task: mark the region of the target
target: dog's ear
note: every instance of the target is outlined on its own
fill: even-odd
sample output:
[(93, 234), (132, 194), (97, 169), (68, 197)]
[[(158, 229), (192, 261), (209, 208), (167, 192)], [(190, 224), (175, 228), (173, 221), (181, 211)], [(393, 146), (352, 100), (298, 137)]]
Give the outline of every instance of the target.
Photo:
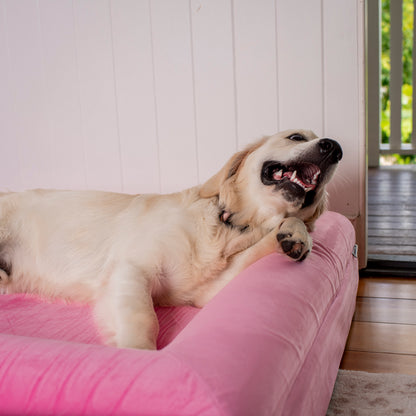
[(222, 185), (229, 179), (236, 175), (240, 167), (249, 154), (251, 153), (259, 147), (265, 142), (266, 138), (264, 138), (259, 141), (251, 145), (245, 149), (233, 155), (225, 165), (220, 171), (205, 182), (200, 188), (199, 194), (201, 198), (209, 198), (214, 196), (219, 195)]
[(201, 198), (209, 198), (214, 196), (219, 195), (220, 189), (226, 180), (234, 176), (237, 172), (241, 164), (248, 154), (249, 153), (245, 150), (233, 155), (231, 158), (220, 171), (205, 182), (201, 187), (199, 193)]

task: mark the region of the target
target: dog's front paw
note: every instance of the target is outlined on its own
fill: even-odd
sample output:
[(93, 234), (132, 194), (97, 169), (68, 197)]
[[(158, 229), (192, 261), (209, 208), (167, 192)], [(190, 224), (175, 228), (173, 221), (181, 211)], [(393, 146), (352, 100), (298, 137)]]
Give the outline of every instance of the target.
[(297, 261), (303, 261), (311, 251), (312, 247), (312, 240), (308, 232), (304, 223), (300, 219), (293, 217), (288, 217), (282, 223), (276, 237), (283, 252), (284, 253)]

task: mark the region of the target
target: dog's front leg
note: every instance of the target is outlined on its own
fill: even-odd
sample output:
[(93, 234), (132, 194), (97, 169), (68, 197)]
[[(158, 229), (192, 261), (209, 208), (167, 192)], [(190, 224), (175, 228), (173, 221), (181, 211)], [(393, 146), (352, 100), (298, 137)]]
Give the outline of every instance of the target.
[(303, 261), (311, 251), (312, 247), (312, 240), (303, 221), (295, 217), (287, 217), (282, 222), (278, 228), (277, 234), (276, 236), (282, 251), (290, 257), (298, 261)]
[(301, 261), (305, 259), (312, 248), (312, 240), (303, 221), (294, 217), (287, 217), (280, 224), (267, 234), (255, 244), (243, 251), (235, 255), (227, 268), (220, 274), (219, 278), (212, 281), (203, 286), (195, 298), (194, 302), (196, 306), (202, 307), (210, 300), (237, 275), (249, 266), (261, 258), (276, 251), (280, 251), (297, 261)]
[(156, 343), (159, 327), (151, 295), (151, 281), (139, 267), (128, 263), (117, 265), (114, 269), (109, 279), (104, 295), (97, 301), (96, 310), (96, 315), (99, 325), (104, 327), (104, 331), (109, 331), (116, 346), (120, 347), (144, 349), (156, 349)]
[(194, 302), (195, 306), (202, 307), (207, 303), (223, 288), (237, 275), (254, 262), (267, 255), (277, 251), (279, 248), (278, 242), (276, 238), (277, 230), (276, 228), (253, 245), (238, 253), (233, 256), (225, 270), (221, 272), (218, 278), (210, 280), (200, 287), (194, 298)]

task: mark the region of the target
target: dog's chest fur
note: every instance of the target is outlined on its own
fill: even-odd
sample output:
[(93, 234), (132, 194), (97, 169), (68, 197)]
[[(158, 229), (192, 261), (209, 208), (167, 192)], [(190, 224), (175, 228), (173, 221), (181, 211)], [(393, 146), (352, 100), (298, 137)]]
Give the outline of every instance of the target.
[[(197, 188), (189, 190), (189, 194), (172, 195), (173, 200), (171, 209), (166, 209), (165, 203), (160, 209), (160, 215), (164, 215), (164, 220), (160, 234), (156, 232), (156, 239), (153, 246), (146, 249), (157, 251), (149, 256), (153, 258), (158, 257), (159, 271), (153, 274), (153, 297), (157, 304), (166, 305), (182, 303), (193, 303), (194, 295), (201, 287), (216, 279), (221, 272), (228, 266), (234, 255), (252, 245), (264, 235), (260, 230), (246, 229), (242, 231), (240, 227), (234, 227), (221, 221), (221, 211), (216, 198), (206, 199), (197, 198)], [(158, 200), (152, 208), (157, 212), (159, 211)], [(175, 200), (178, 196), (181, 201)]]

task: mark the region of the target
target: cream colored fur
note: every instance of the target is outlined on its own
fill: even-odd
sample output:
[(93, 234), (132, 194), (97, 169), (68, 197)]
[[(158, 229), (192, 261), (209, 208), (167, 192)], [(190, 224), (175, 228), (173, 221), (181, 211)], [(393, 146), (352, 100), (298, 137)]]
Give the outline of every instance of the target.
[[(0, 285), (6, 292), (33, 292), (49, 297), (59, 297), (93, 304), (97, 321), (110, 344), (125, 347), (155, 349), (158, 327), (153, 305), (177, 305), (188, 304), (202, 307), (238, 273), (259, 258), (276, 250), (282, 251), (276, 237), (279, 232), (289, 235), (303, 257), (311, 250), (312, 242), (307, 231), (324, 208), (326, 197), (324, 184), (320, 185), (314, 204), (304, 209), (298, 204), (290, 202), (279, 192), (261, 182), (260, 173), (262, 163), (267, 159), (290, 160), (309, 150), (318, 140), (312, 132), (301, 131), (307, 140), (297, 143), (286, 138), (291, 132), (286, 132), (263, 139), (234, 156), (219, 173), (202, 185), (171, 195), (130, 195), (90, 191), (55, 191), (37, 190), (0, 195), (0, 264), (10, 266), (9, 275), (5, 266), (0, 272)], [(219, 221), (222, 210), (232, 215), (233, 225)]]

